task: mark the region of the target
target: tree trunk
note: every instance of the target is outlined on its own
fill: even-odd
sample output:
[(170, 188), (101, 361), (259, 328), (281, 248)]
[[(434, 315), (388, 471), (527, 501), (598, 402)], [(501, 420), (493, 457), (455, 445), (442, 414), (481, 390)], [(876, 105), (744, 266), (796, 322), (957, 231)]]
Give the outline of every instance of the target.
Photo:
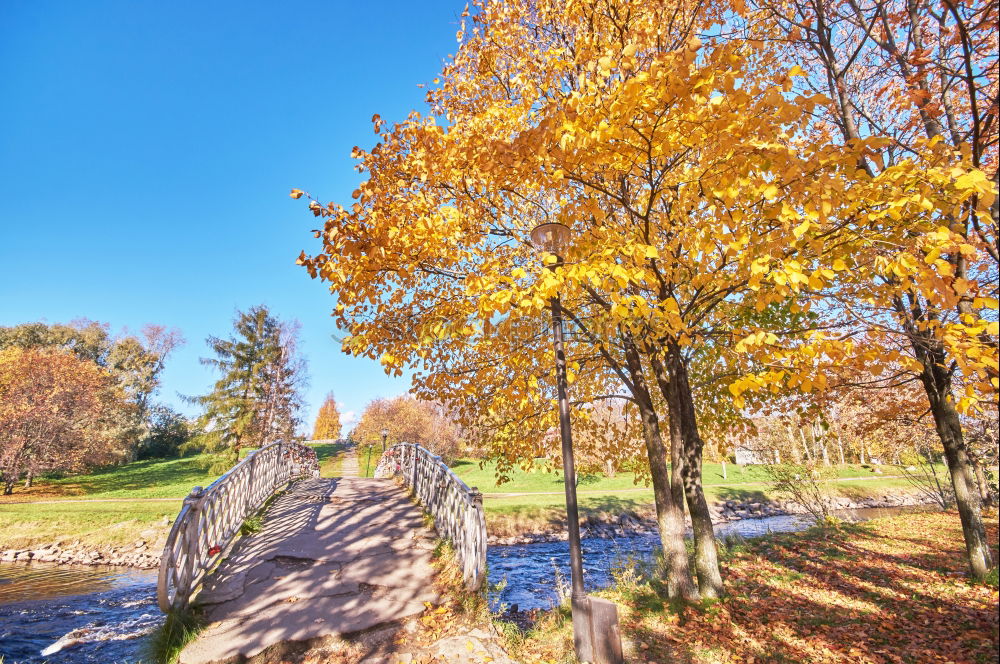
[(26, 478), (24, 486), (25, 489), (29, 489), (33, 486), (33, 482), (34, 474), (33, 469), (29, 469), (27, 472)]
[(661, 436), (659, 423), (643, 373), (638, 351), (630, 339), (625, 338), (626, 363), (633, 385), (633, 391), (640, 414), (653, 487), (659, 533), (663, 550), (668, 593), (669, 597), (690, 600), (699, 600), (699, 593), (692, 580), (684, 542), (684, 524), (682, 507), (675, 503), (672, 495), (670, 481), (670, 470), (667, 465), (667, 452)]
[(983, 522), (981, 499), (977, 480), (963, 436), (959, 414), (954, 403), (950, 373), (945, 366), (945, 352), (939, 341), (925, 331), (917, 329), (913, 321), (922, 319), (923, 315), (916, 304), (907, 309), (901, 299), (897, 298), (894, 304), (903, 321), (914, 353), (923, 366), (920, 375), (935, 423), (935, 428), (943, 446), (963, 530), (971, 574), (975, 579), (984, 579), (993, 565)]
[(657, 360), (653, 365), (661, 390), (666, 390), (672, 428), (676, 421), (683, 440), (683, 461), (681, 469), (683, 488), (691, 518), (695, 544), (695, 559), (699, 588), (703, 597), (718, 598), (724, 593), (711, 514), (702, 485), (702, 469), (703, 443), (698, 429), (695, 409), (686, 366), (679, 346), (672, 344), (667, 348), (667, 376), (662, 377), (663, 367)]
[(723, 479), (728, 479), (727, 475), (726, 462), (724, 458), (721, 463), (722, 469), (722, 473)]
[(978, 457), (972, 450), (968, 450), (970, 461), (974, 471), (980, 494), (983, 507), (989, 508), (994, 506), (994, 498), (980, 461)]
[(810, 449), (808, 445), (802, 427), (799, 428), (799, 433), (804, 453), (804, 457), (807, 462), (811, 462), (813, 460), (810, 453)]

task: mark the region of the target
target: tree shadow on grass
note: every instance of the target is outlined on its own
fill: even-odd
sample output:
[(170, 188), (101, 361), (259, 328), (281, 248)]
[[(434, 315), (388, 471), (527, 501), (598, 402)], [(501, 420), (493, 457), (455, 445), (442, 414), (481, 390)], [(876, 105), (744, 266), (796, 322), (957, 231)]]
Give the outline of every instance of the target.
[[(677, 662), (705, 661), (718, 649), (720, 659), (744, 661), (750, 657), (769, 662), (848, 661), (935, 661), (996, 662), (998, 620), (994, 605), (982, 602), (976, 589), (960, 584), (953, 589), (942, 590), (950, 568), (962, 562), (961, 546), (942, 552), (911, 550), (905, 544), (899, 554), (885, 554), (864, 545), (868, 541), (884, 539), (884, 535), (865, 527), (851, 526), (839, 529), (796, 536), (776, 536), (754, 547), (752, 554), (732, 563), (739, 570), (728, 576), (730, 597), (721, 604), (671, 609), (678, 619), (663, 619), (670, 606), (648, 585), (629, 593), (639, 619), (622, 626), (625, 637), (652, 645), (647, 656)], [(936, 545), (926, 540), (891, 537), (893, 541), (913, 543), (932, 550)]]
[(190, 457), (170, 460), (156, 459), (135, 462), (122, 466), (99, 469), (88, 474), (65, 479), (39, 487), (41, 491), (64, 495), (83, 495), (122, 492), (142, 492), (151, 488), (163, 485), (187, 485), (191, 487), (206, 482), (207, 465), (202, 457)]

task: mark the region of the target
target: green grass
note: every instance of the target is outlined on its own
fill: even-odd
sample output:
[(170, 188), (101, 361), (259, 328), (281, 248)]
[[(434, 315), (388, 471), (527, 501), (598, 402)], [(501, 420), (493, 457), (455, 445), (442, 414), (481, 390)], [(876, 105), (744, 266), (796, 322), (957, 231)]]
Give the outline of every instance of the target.
[[(29, 491), (19, 485), (12, 496), (0, 497), (0, 504), (27, 499), (34, 500), (136, 498), (183, 498), (196, 486), (206, 487), (220, 476), (207, 470), (213, 459), (206, 455), (196, 455), (177, 459), (158, 459), (139, 461), (119, 466), (96, 470), (90, 473), (58, 479), (39, 479)], [(322, 476), (329, 477), (339, 472), (339, 466), (344, 446), (335, 444), (318, 444), (313, 446), (317, 453)], [(240, 456), (244, 457), (254, 450), (245, 448)]]
[(359, 469), (359, 477), (373, 477), (378, 462), (382, 454), (382, 449), (380, 444), (374, 445), (357, 445), (357, 450)]
[(184, 498), (194, 486), (206, 486), (216, 479), (217, 475), (207, 472), (207, 457), (200, 455), (178, 459), (139, 461), (116, 467), (97, 470), (91, 473), (59, 479), (39, 479), (31, 490), (17, 489), (10, 499), (109, 498)]
[[(0, 497), (0, 549), (21, 549), (62, 540), (67, 543), (78, 540), (85, 545), (97, 548), (131, 543), (140, 538), (152, 542), (165, 536), (171, 522), (178, 514), (182, 500), (194, 486), (206, 487), (219, 477), (207, 470), (211, 460), (206, 454), (178, 459), (140, 461), (62, 479), (41, 479), (27, 492), (19, 487), (13, 496)], [(324, 476), (338, 472), (343, 447), (335, 444), (321, 444), (315, 446)], [(25, 500), (65, 501), (70, 500), (100, 500), (105, 502), (24, 503)], [(172, 500), (141, 501), (150, 498)]]
[[(484, 506), (490, 534), (503, 537), (553, 528), (562, 528), (565, 521), (564, 485), (560, 474), (546, 473), (541, 468), (531, 473), (519, 469), (511, 474), (512, 481), (497, 487), (492, 463), (480, 468), (477, 461), (464, 459), (453, 464), (453, 469), (468, 485), (477, 487), (485, 493)], [(581, 478), (578, 484), (578, 500), (581, 517), (604, 521), (625, 513), (643, 517), (654, 517), (653, 493), (651, 488), (634, 484), (632, 473), (620, 473), (614, 478), (599, 476)], [(706, 464), (703, 473), (706, 497), (709, 501), (742, 500), (766, 501), (773, 498), (764, 468), (760, 466), (739, 466), (727, 464), (727, 478), (722, 477), (721, 464)], [(829, 483), (831, 493), (857, 499), (892, 491), (912, 491), (912, 486), (906, 479), (881, 477), (868, 468), (849, 465), (837, 468), (839, 481)], [(896, 468), (886, 466), (881, 469), (884, 475), (896, 475)]]
[(83, 503), (41, 504), (0, 504), (0, 549), (20, 549), (61, 541), (66, 545), (78, 539), (84, 545), (98, 547), (128, 544), (143, 538), (150, 544), (165, 536), (169, 526), (180, 510), (181, 504), (180, 500), (174, 502), (146, 502), (124, 501)]
[[(497, 485), (495, 464), (487, 461), (480, 468), (480, 461), (473, 459), (459, 459), (451, 465), (457, 475), (470, 486), (475, 486), (485, 493), (559, 492), (563, 490), (562, 472), (545, 472), (543, 461), (536, 461), (534, 470), (528, 471), (518, 468), (509, 473), (511, 481)], [(765, 466), (726, 464), (726, 477), (722, 476), (722, 464), (706, 463), (703, 467), (703, 483), (706, 487), (715, 485), (757, 483), (763, 486), (769, 482)], [(578, 491), (601, 491), (642, 488), (642, 484), (636, 484), (634, 473), (622, 472), (611, 478), (599, 474), (578, 476)], [(849, 464), (837, 467), (838, 478), (874, 478), (879, 476), (871, 468)], [(882, 473), (890, 475), (897, 474), (892, 466), (883, 466)]]
[(346, 444), (333, 443), (335, 444), (316, 444), (311, 446), (316, 450), (318, 459), (320, 466), (320, 475), (325, 478), (336, 477), (340, 476), (343, 457), (343, 453), (346, 448)]
[(179, 611), (174, 610), (167, 614), (166, 620), (153, 634), (148, 643), (147, 651), (152, 661), (158, 664), (173, 664), (178, 661), (180, 653), (186, 645), (194, 640), (203, 627), (201, 620), (189, 610)]

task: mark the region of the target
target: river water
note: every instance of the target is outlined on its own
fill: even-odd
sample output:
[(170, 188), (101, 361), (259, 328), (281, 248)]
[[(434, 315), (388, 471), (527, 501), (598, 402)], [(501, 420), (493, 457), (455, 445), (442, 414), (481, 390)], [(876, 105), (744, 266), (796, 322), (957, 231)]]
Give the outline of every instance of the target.
[[(133, 664), (150, 660), (145, 651), (149, 635), (164, 619), (156, 605), (156, 571), (148, 570), (31, 564), (0, 563), (0, 651), (4, 664)], [(548, 608), (558, 601), (557, 585), (560, 578), (564, 586), (569, 584), (568, 544), (562, 542), (489, 547), (487, 558), (492, 582), (507, 581), (501, 591), (490, 593), (492, 607), (517, 604), (519, 609)], [(588, 538), (583, 539), (586, 587), (589, 591), (612, 583), (612, 570), (630, 562), (651, 560), (658, 548), (658, 536), (651, 534), (608, 539)], [(804, 516), (779, 516), (717, 524), (716, 533), (720, 536), (760, 537), (771, 533), (804, 530), (813, 520)], [(837, 512), (845, 520), (861, 521), (927, 508), (875, 508)]]

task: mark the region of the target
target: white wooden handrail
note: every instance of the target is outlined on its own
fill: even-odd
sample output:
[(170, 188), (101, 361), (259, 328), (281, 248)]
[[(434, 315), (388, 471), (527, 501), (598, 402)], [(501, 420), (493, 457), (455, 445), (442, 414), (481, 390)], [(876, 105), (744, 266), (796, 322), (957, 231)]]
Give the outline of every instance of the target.
[(168, 536), (160, 562), (157, 593), (159, 607), (163, 612), (186, 607), (206, 575), (214, 566), (237, 536), (244, 521), (258, 510), (277, 491), (297, 477), (319, 477), (319, 467), (315, 450), (299, 443), (278, 441), (255, 450), (205, 489), (196, 486), (185, 500)]
[(387, 450), (380, 459), (374, 477), (400, 476), (429, 513), (434, 517), (435, 527), (441, 537), (450, 539), (461, 564), (466, 587), (477, 591), (485, 581), (487, 537), (481, 493), (477, 489), (468, 487), (439, 457), (418, 444), (399, 443)]

